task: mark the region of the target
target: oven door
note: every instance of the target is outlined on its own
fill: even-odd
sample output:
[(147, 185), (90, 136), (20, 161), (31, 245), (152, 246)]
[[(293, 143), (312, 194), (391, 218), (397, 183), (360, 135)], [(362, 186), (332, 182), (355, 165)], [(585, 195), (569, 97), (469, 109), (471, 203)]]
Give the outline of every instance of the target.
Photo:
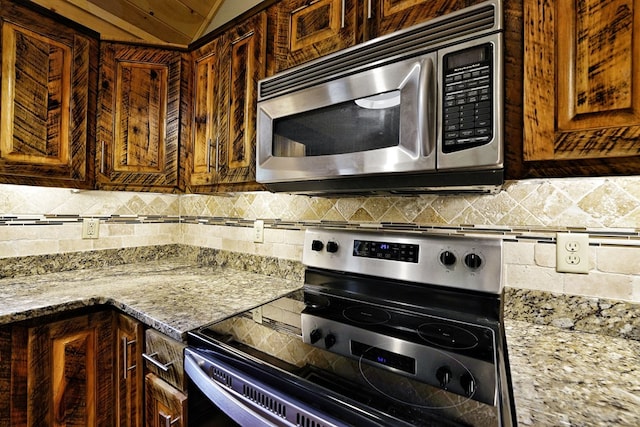
[(417, 172), (434, 171), (436, 167), (436, 119), (435, 104), (437, 96), (435, 71), (437, 56), (436, 52), (389, 64), (327, 82), (292, 93), (258, 102), (257, 169), (257, 181), (263, 183), (313, 180), (394, 172)]
[[(335, 395), (327, 390), (315, 390), (312, 384), (303, 384), (300, 379), (291, 378), (284, 372), (271, 371), (269, 367), (260, 364), (236, 354), (227, 353), (224, 349), (196, 348), (191, 347), (185, 350), (185, 371), (190, 383), (189, 405), (189, 425), (223, 426), (228, 427), (231, 422), (241, 426), (281, 426), (285, 427), (308, 426), (336, 427), (341, 426), (411, 426), (403, 421), (381, 414), (366, 412), (347, 401), (344, 397)], [(210, 405), (202, 404), (203, 397)], [(197, 409), (194, 402), (198, 402)]]

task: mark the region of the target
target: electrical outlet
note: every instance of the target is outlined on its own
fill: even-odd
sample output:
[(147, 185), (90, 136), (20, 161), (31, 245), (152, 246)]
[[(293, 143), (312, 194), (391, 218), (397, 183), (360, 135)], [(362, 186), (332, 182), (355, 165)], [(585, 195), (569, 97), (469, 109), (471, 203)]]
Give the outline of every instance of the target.
[(95, 218), (84, 218), (83, 221), (82, 239), (98, 239), (99, 235), (99, 230), (100, 220)]
[(556, 233), (556, 272), (580, 273), (587, 274), (589, 270), (589, 235), (584, 233)]
[(264, 239), (264, 221), (262, 220), (256, 220), (255, 222), (254, 220), (253, 233), (253, 241), (257, 243), (263, 243)]

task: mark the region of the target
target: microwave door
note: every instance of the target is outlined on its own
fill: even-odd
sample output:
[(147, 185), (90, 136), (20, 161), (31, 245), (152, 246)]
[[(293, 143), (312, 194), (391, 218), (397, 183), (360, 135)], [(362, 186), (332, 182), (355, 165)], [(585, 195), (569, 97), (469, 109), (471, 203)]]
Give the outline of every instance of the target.
[(435, 53), (379, 67), (318, 85), (296, 92), (260, 102), (258, 106), (258, 153), (257, 176), (259, 182), (265, 183), (287, 181), (316, 180), (339, 177), (401, 172), (429, 171), (435, 169), (435, 100), (436, 96), (434, 71)]

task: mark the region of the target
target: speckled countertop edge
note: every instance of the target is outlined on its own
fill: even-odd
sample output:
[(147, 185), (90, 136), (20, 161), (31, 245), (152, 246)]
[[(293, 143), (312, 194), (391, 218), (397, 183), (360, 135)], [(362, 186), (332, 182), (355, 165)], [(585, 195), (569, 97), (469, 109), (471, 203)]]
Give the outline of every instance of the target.
[(177, 340), (184, 340), (188, 331), (276, 298), (301, 287), (302, 282), (219, 266), (203, 266), (184, 259), (151, 261), (94, 269), (88, 269), (21, 277), (0, 279), (0, 299), (3, 303), (0, 309), (0, 324), (6, 324), (95, 305), (107, 305), (112, 306)]

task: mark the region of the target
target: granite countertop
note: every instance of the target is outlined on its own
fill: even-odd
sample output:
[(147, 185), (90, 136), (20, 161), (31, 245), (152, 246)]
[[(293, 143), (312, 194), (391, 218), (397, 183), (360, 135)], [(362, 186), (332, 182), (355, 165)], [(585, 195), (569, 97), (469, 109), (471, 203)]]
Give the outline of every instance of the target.
[(84, 307), (104, 304), (113, 306), (153, 328), (177, 340), (184, 340), (188, 331), (276, 298), (301, 287), (300, 282), (223, 267), (202, 266), (192, 262), (181, 260), (162, 260), (91, 269), (0, 279), (0, 325)]
[[(571, 297), (564, 299), (556, 295), (540, 295), (520, 290), (510, 290), (506, 295), (505, 325), (518, 422), (522, 426), (640, 426), (640, 341), (636, 339), (640, 316), (630, 315), (631, 307)], [(288, 279), (246, 271), (241, 262), (233, 264), (234, 257), (220, 258), (215, 266), (203, 265), (189, 258), (167, 259), (0, 279), (0, 325), (89, 306), (110, 305), (177, 340), (185, 340), (188, 331), (279, 297), (302, 286), (301, 279)], [(581, 321), (567, 321), (569, 313), (575, 313)], [(256, 271), (266, 271), (264, 265), (255, 264)], [(585, 307), (595, 307), (587, 317)], [(273, 260), (267, 260), (265, 265), (273, 266)], [(554, 316), (561, 316), (562, 322), (558, 323)]]
[(554, 326), (533, 324), (522, 320), (506, 319), (506, 334), (518, 422), (522, 426), (601, 426), (605, 427), (622, 426), (640, 426), (640, 341), (614, 337), (595, 333), (563, 330)]

